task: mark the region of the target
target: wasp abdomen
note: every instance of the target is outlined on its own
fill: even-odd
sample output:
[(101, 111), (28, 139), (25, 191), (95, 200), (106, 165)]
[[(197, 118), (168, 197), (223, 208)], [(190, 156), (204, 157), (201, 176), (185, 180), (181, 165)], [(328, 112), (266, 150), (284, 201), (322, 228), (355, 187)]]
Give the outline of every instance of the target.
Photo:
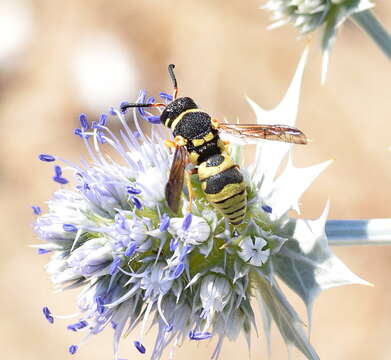
[(223, 214), (232, 224), (237, 225), (241, 223), (245, 215), (247, 203), (247, 196), (243, 180), (243, 176), (231, 158), (227, 153), (211, 155), (207, 160), (200, 164), (198, 170), (198, 174), (202, 184), (202, 188), (208, 201), (212, 203), (214, 207), (221, 211)]

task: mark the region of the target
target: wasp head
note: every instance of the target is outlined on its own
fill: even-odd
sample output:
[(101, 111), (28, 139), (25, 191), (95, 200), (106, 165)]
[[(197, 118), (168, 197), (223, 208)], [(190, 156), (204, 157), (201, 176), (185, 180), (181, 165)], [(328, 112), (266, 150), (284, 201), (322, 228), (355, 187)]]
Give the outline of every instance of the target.
[(192, 109), (197, 109), (198, 107), (192, 99), (188, 97), (182, 97), (175, 100), (168, 104), (161, 114), (160, 119), (161, 123), (169, 127), (170, 127), (173, 121), (182, 113), (187, 110)]

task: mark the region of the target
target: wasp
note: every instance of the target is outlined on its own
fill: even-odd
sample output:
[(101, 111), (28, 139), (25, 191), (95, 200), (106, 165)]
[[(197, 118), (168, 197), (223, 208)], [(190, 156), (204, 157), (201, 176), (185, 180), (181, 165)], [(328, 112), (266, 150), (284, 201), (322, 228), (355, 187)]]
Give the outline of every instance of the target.
[[(192, 163), (198, 175), (206, 199), (233, 225), (239, 225), (244, 219), (247, 206), (247, 198), (246, 187), (238, 165), (234, 163), (228, 151), (227, 144), (219, 137), (224, 133), (234, 137), (273, 140), (290, 143), (301, 144), (307, 144), (307, 139), (303, 132), (294, 127), (283, 125), (235, 124), (224, 123), (212, 118), (209, 114), (199, 109), (194, 100), (189, 97), (178, 97), (178, 89), (177, 82), (174, 72), (175, 65), (169, 64), (168, 70), (174, 89), (173, 100), (169, 104), (157, 103), (139, 103), (125, 104), (120, 108), (124, 110), (132, 107), (164, 107), (160, 117), (160, 122), (171, 130), (175, 141), (166, 140), (166, 144), (175, 148), (175, 152), (166, 188), (165, 195), (169, 207), (174, 213), (178, 213), (184, 182), (186, 165)], [(189, 203), (191, 212), (192, 194), (190, 180), (188, 175)]]

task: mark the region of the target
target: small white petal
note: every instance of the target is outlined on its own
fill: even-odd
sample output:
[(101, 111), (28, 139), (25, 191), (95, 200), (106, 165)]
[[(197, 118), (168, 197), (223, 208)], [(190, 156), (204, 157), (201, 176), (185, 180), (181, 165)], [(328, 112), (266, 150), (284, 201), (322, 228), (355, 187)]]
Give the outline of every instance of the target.
[(254, 242), (254, 248), (259, 249), (261, 249), (268, 244), (267, 243), (265, 240), (265, 239), (259, 237), (255, 237)]
[(254, 252), (254, 253), (250, 261), (250, 264), (256, 266), (262, 266), (268, 260), (270, 253), (270, 249), (266, 249), (266, 250)]

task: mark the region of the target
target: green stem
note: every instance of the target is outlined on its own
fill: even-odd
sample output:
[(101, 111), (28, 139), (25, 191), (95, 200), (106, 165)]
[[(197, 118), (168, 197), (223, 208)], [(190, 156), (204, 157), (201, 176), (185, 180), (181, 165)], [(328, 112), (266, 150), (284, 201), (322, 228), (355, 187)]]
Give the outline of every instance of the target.
[(371, 10), (367, 10), (351, 15), (357, 25), (370, 36), (385, 54), (391, 59), (391, 36), (376, 17)]

